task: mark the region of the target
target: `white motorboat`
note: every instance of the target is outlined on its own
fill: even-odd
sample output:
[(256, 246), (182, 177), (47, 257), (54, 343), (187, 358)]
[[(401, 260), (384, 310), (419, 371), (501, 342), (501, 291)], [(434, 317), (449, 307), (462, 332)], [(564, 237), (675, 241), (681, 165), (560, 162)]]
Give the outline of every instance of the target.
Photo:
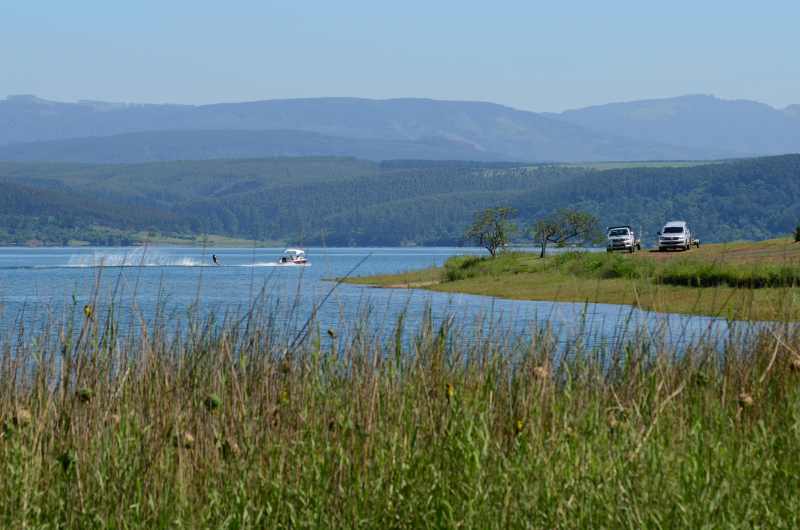
[(289, 248), (284, 251), (283, 255), (279, 261), (280, 264), (295, 265), (305, 265), (309, 264), (304, 251), (300, 249)]

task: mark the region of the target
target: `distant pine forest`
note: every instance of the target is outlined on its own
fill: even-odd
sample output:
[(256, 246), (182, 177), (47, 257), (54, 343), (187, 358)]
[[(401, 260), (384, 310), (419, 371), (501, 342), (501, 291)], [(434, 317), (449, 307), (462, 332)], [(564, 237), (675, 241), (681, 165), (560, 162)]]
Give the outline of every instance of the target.
[(315, 157), (187, 161), (128, 164), (94, 164), (23, 162), (0, 162), (0, 245), (127, 245), (163, 241), (197, 244), (207, 235), (247, 240), (313, 245), (346, 246), (459, 245), (475, 213), (487, 207), (506, 206), (516, 209), (520, 244), (527, 240), (524, 228), (559, 208), (575, 208), (595, 214), (604, 225), (629, 224), (642, 230), (647, 244), (667, 219), (687, 220), (703, 241), (762, 239), (792, 233), (800, 220), (800, 154), (715, 162), (675, 163), (525, 164), (489, 162), (402, 161), (375, 162), (343, 157)]

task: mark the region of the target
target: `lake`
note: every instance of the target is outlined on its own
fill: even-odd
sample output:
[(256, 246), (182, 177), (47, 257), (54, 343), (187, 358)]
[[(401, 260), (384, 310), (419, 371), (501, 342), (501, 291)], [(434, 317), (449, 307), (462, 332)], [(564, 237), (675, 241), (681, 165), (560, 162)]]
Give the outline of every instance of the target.
[(346, 284), (336, 285), (331, 279), (351, 273), (358, 275), (386, 274), (439, 265), (454, 254), (485, 254), (477, 248), (306, 248), (311, 266), (277, 266), (283, 248), (237, 248), (213, 249), (221, 266), (211, 264), (212, 249), (140, 246), (136, 248), (0, 248), (0, 328), (7, 338), (18, 332), (21, 321), (27, 334), (51, 319), (62, 322), (68, 312), (79, 313), (85, 304), (94, 303), (98, 311), (107, 308), (110, 300), (115, 300), (117, 314), (128, 319), (135, 315), (149, 321), (160, 307), (168, 319), (182, 319), (192, 310), (243, 315), (263, 288), (267, 304), (276, 309), (289, 335), (302, 328), (312, 311), (329, 295), (318, 311), (319, 328), (335, 330), (344, 335), (357, 323), (366, 322), (377, 331), (392, 329), (401, 313), (406, 313), (406, 324), (412, 331), (428, 307), (435, 322), (451, 317), (467, 334), (475, 328), (503, 330), (510, 336), (525, 335), (535, 328), (548, 325), (560, 341), (581, 340), (591, 344), (617, 341), (632, 333), (662, 333), (670, 343), (681, 344), (701, 336), (721, 341), (730, 331), (727, 321), (706, 317), (658, 314), (616, 305), (501, 300), (481, 296), (437, 293), (420, 290), (379, 289)]

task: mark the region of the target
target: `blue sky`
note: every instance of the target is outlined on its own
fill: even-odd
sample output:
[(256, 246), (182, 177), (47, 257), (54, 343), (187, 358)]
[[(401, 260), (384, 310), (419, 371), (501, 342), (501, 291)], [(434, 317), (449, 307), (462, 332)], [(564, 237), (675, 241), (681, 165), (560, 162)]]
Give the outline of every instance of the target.
[(139, 0), (130, 2), (6, 0), (0, 4), (0, 95), (29, 94), (60, 100), (94, 99), (116, 101), (198, 103), (316, 96), (405, 97), (491, 101), (533, 111), (554, 111), (607, 102), (700, 93), (756, 100), (780, 107), (800, 101), (800, 1), (762, 2), (675, 0), (668, 2), (628, 1), (492, 2), (408, 0), (402, 2), (358, 1), (219, 1)]

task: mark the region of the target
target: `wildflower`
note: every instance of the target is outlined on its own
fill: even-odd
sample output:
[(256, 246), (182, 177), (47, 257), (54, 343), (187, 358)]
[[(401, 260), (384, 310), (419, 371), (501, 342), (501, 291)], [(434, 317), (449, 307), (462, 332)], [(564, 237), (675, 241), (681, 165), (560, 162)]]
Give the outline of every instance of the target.
[(452, 400), (455, 394), (455, 389), (453, 384), (449, 383), (446, 386), (446, 395), (448, 402)]
[(544, 380), (548, 379), (549, 375), (549, 373), (548, 369), (544, 366), (538, 366), (533, 369), (533, 373), (536, 378), (540, 380)]
[(83, 310), (84, 314), (87, 319), (92, 320), (93, 318), (93, 306), (90, 304), (86, 304), (83, 308)]
[(738, 399), (739, 405), (743, 408), (748, 408), (754, 406), (754, 398), (748, 393), (744, 392), (738, 395)]
[(288, 391), (284, 390), (282, 390), (279, 395), (279, 402), (284, 405), (289, 403), (289, 395)]
[(515, 423), (515, 432), (517, 435), (521, 434), (524, 428), (524, 422), (522, 419), (518, 419)]
[(176, 434), (175, 441), (175, 446), (180, 446), (186, 449), (189, 449), (194, 446), (195, 440), (194, 436), (190, 432), (186, 431), (181, 434)]

